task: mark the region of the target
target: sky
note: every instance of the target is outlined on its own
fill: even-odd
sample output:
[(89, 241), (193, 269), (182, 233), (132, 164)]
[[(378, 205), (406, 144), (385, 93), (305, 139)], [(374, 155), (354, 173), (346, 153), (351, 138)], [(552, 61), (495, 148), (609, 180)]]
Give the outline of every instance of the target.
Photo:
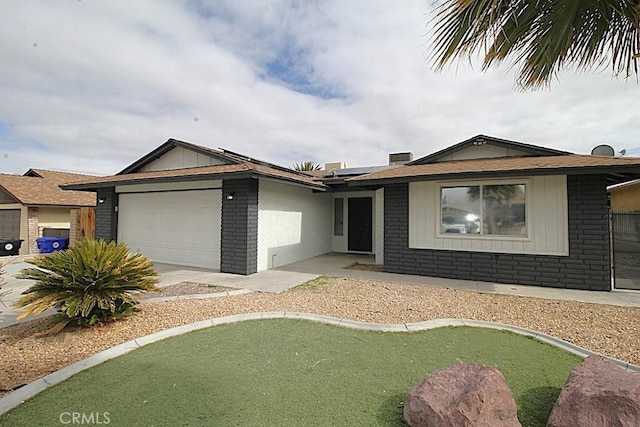
[(629, 156), (640, 156), (640, 84), (634, 79), (615, 78), (609, 68), (602, 67), (587, 73), (564, 72), (548, 89), (523, 92), (515, 85), (515, 70), (508, 63), (486, 72), (468, 62), (455, 63), (436, 74), (430, 64), (433, 9), (431, 0), (337, 0), (333, 1), (203, 0), (63, 0), (59, 1), (5, 0), (0, 8), (0, 172), (19, 174), (37, 168), (103, 175), (115, 174), (171, 138), (214, 148), (223, 148), (286, 167), (306, 160), (320, 164), (343, 161), (351, 167), (387, 164), (389, 153), (411, 151), (416, 159), (480, 134), (585, 154), (597, 145), (607, 144)]

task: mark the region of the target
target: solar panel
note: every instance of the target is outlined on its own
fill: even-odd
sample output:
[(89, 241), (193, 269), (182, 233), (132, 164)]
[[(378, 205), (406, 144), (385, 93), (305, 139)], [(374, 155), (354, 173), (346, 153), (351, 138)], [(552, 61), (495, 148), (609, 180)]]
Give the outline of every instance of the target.
[(351, 168), (338, 169), (336, 170), (325, 174), (325, 177), (329, 177), (334, 176), (339, 177), (360, 175), (377, 172), (388, 168), (390, 166), (384, 165), (386, 166), (374, 166)]

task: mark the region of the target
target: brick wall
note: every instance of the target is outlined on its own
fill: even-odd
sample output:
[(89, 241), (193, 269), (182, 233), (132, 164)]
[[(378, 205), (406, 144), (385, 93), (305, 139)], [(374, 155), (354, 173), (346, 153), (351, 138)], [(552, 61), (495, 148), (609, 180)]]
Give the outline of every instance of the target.
[(28, 245), (28, 254), (38, 254), (39, 252), (36, 239), (40, 237), (39, 235), (38, 218), (38, 208), (27, 207), (28, 234), (27, 242), (22, 243)]
[(117, 228), (117, 214), (115, 211), (115, 206), (117, 206), (117, 195), (114, 188), (98, 189), (97, 196), (97, 200), (98, 202), (95, 209), (95, 239), (104, 239), (108, 241), (116, 240)]
[[(257, 179), (244, 179), (240, 180), (224, 180), (222, 188), (223, 198), (222, 204), (221, 247), (221, 264), (220, 268), (221, 272), (249, 275), (257, 272), (257, 247), (258, 225), (258, 189), (259, 183)], [(233, 195), (233, 200), (228, 200), (227, 195)]]
[(420, 249), (409, 249), (408, 244), (408, 183), (385, 186), (385, 252), (384, 256), (386, 272), (414, 274), (448, 278), (551, 287), (609, 291), (611, 287), (610, 270), (610, 249), (606, 183), (605, 176), (567, 176), (569, 220), (569, 256), (555, 256), (489, 253)]
[(80, 209), (76, 208), (70, 210), (70, 218), (69, 241), (70, 247), (74, 242), (80, 238), (80, 235), (78, 227), (78, 220)]

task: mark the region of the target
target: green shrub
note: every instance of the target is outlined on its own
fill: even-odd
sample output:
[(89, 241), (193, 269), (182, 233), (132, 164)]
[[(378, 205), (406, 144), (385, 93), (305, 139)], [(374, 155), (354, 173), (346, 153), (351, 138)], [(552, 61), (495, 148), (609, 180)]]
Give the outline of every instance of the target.
[(37, 282), (25, 291), (15, 305), (25, 309), (18, 318), (39, 314), (50, 308), (55, 308), (59, 312), (55, 317), (56, 322), (46, 333), (57, 333), (69, 324), (89, 326), (99, 323), (118, 319), (133, 314), (138, 303), (135, 297), (140, 291), (156, 291), (157, 273), (149, 259), (140, 254), (131, 254), (126, 245), (102, 240), (80, 240), (69, 249), (27, 261), (38, 268), (24, 268), (16, 277), (20, 279), (31, 279)]

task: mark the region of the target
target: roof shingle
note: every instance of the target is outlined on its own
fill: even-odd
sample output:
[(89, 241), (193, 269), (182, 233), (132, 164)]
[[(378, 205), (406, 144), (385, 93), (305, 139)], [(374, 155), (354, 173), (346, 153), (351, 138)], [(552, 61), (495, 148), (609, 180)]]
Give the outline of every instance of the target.
[[(117, 185), (128, 185), (149, 182), (166, 182), (175, 180), (190, 181), (205, 179), (216, 179), (255, 175), (271, 178), (309, 187), (318, 190), (323, 190), (327, 188), (320, 180), (313, 176), (242, 155), (225, 149), (214, 149), (171, 138), (154, 150), (132, 164), (116, 175), (103, 177), (96, 177), (75, 182), (63, 187), (68, 189), (79, 190), (89, 190)], [(199, 166), (143, 172), (139, 172), (144, 166), (172, 150), (179, 147), (208, 155), (224, 162), (224, 164), (205, 166)]]
[(271, 177), (320, 189), (327, 188), (313, 177), (307, 175), (265, 165), (256, 164), (251, 162), (243, 162), (238, 164), (216, 165), (146, 172), (141, 172), (101, 177), (96, 177), (75, 182), (65, 185), (64, 188), (77, 189), (90, 189), (118, 185), (142, 183), (155, 181), (160, 182), (178, 179), (186, 180), (211, 179), (226, 177), (236, 174), (248, 174), (255, 173), (259, 175)]
[(405, 181), (419, 179), (462, 178), (488, 174), (503, 175), (528, 174), (579, 173), (607, 173), (611, 171), (630, 172), (634, 175), (640, 176), (640, 158), (627, 158), (569, 154), (565, 155), (529, 157), (508, 157), (453, 161), (418, 165), (409, 165), (394, 167), (378, 172), (348, 179), (347, 182), (360, 183), (365, 183), (388, 181)]
[(86, 179), (91, 176), (85, 175), (36, 169), (31, 169), (27, 173), (29, 176), (12, 175), (8, 174), (0, 174), (0, 187), (19, 202), (24, 205), (35, 206), (95, 206), (96, 202), (96, 197), (94, 193), (75, 191), (69, 191), (61, 189), (59, 185), (82, 179)]

